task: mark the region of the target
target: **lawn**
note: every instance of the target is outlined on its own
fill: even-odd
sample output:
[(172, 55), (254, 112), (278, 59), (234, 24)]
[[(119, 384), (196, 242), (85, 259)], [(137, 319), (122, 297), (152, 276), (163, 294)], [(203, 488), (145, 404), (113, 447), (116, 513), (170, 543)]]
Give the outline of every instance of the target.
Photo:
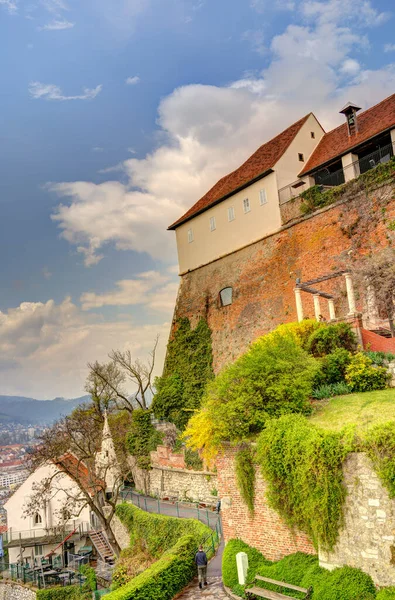
[(351, 424), (357, 424), (357, 429), (362, 432), (367, 430), (373, 425), (393, 420), (395, 420), (395, 388), (377, 391), (361, 393), (357, 393), (336, 397), (329, 400), (317, 401), (315, 404), (315, 409), (309, 421), (322, 428), (339, 431), (345, 426)]

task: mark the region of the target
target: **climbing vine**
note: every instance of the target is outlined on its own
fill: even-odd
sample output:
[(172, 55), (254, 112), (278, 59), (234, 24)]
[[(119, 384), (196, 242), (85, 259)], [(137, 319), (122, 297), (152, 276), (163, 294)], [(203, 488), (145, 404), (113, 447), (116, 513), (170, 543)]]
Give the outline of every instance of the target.
[(212, 363), (212, 352), (211, 331), (205, 319), (200, 319), (195, 329), (191, 329), (190, 319), (184, 318), (179, 320), (173, 336), (168, 345), (165, 365), (162, 377), (156, 378), (155, 385), (157, 391), (153, 401), (153, 410), (157, 418), (173, 422), (180, 429), (184, 429), (186, 424), (194, 410), (200, 407), (201, 399), (207, 382), (214, 378)]
[(236, 455), (236, 478), (238, 487), (240, 491), (241, 495), (251, 514), (254, 512), (255, 486), (255, 474), (256, 476), (254, 460), (255, 454), (253, 449), (250, 445), (244, 444), (238, 451)]
[(268, 497), (270, 505), (283, 517), (290, 527), (296, 527), (310, 535), (316, 545), (329, 550), (335, 545), (342, 520), (342, 510), (346, 492), (343, 483), (342, 464), (351, 448), (347, 441), (347, 436), (337, 433), (323, 431), (313, 426), (302, 415), (285, 415), (277, 419), (273, 419), (268, 422), (265, 430), (259, 436), (257, 453), (263, 476), (268, 483)]
[(151, 420), (152, 412), (149, 410), (138, 409), (133, 412), (130, 429), (126, 439), (128, 450), (136, 459), (138, 467), (145, 469), (149, 469), (151, 465), (150, 460), (150, 452), (157, 449), (155, 448), (163, 442), (163, 434), (157, 431), (152, 424)]
[(361, 449), (365, 449), (372, 461), (376, 471), (386, 489), (387, 488), (390, 498), (395, 498), (395, 422), (388, 422), (383, 424), (379, 424), (374, 427), (366, 434), (364, 443)]

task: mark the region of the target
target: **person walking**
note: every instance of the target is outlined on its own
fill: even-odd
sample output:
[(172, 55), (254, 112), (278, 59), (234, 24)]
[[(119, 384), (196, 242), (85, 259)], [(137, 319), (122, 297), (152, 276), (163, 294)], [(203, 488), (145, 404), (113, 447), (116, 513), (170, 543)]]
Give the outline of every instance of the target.
[(219, 498), (216, 505), (216, 511), (219, 515), (221, 508), (221, 501)]
[(197, 566), (198, 572), (199, 588), (202, 589), (204, 585), (208, 585), (207, 580), (207, 554), (203, 551), (203, 547), (204, 546), (200, 545), (195, 557), (195, 562)]

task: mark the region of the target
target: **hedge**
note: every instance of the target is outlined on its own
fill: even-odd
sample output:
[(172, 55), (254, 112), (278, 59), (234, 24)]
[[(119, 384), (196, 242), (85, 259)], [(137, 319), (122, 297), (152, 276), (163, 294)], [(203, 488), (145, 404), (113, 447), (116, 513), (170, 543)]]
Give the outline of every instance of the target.
[(239, 539), (232, 539), (234, 540), (229, 540), (224, 549), (222, 560), (222, 576), (224, 585), (228, 587), (234, 592), (241, 596), (245, 595), (243, 586), (239, 585), (236, 566), (236, 553), (243, 552), (247, 553), (249, 566), (248, 579), (253, 579), (257, 570), (260, 565), (267, 565), (271, 564), (259, 551)]
[(104, 596), (108, 600), (170, 600), (190, 582), (195, 573), (194, 555), (196, 550), (196, 538), (191, 535), (185, 535), (153, 565), (124, 586)]
[(36, 596), (37, 600), (83, 600), (91, 598), (91, 592), (85, 593), (81, 591), (79, 585), (74, 586), (56, 587), (40, 590), (37, 591)]

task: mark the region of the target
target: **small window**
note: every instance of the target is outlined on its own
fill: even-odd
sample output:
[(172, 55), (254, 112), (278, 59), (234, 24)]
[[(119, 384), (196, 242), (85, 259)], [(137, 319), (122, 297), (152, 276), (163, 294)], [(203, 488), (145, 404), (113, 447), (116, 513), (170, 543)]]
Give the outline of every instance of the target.
[(235, 218), (235, 211), (233, 206), (232, 206), (228, 208), (228, 221), (230, 222), (234, 220)]
[(310, 134), (311, 132), (311, 138), (314, 139), (315, 139), (315, 132), (311, 131)]
[(244, 213), (246, 213), (250, 212), (250, 202), (248, 198), (245, 198), (243, 201), (243, 205)]
[(193, 231), (194, 230), (190, 229), (188, 231), (188, 243), (192, 243), (194, 240)]
[(299, 161), (304, 162), (304, 157), (303, 153), (298, 153), (298, 155)]
[(232, 295), (233, 291), (232, 287), (228, 287), (221, 290), (220, 293), (221, 306), (227, 306), (232, 304)]
[(260, 204), (261, 206), (267, 203), (267, 200), (266, 189), (261, 189), (259, 193), (260, 200)]
[(34, 521), (34, 525), (38, 525), (42, 524), (42, 518), (40, 514), (39, 513), (35, 513), (33, 521)]
[(216, 230), (216, 221), (215, 217), (210, 217), (209, 223), (210, 227), (210, 231), (212, 231)]
[(43, 545), (36, 545), (34, 549), (35, 556), (42, 556), (43, 554)]

